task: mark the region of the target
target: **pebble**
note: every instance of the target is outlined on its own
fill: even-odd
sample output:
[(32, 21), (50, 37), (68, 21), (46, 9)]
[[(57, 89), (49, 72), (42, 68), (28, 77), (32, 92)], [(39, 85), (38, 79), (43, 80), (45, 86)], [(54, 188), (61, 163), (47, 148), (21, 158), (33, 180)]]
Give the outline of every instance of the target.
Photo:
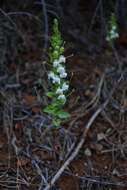
[(100, 144), (96, 144), (96, 146), (95, 146), (97, 151), (102, 151), (103, 147), (104, 146)]
[(90, 157), (91, 155), (92, 157), (92, 153), (90, 149), (88, 148), (86, 148), (84, 154), (85, 152), (85, 155)]
[(105, 138), (105, 134), (103, 133), (98, 133), (97, 136), (97, 140), (100, 141), (104, 139)]

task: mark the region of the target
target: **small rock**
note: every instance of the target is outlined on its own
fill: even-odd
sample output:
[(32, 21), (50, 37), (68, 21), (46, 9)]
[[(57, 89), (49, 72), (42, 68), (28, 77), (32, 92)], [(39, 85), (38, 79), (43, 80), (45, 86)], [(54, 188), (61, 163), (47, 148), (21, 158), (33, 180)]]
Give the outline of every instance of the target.
[(90, 149), (88, 148), (86, 148), (84, 154), (85, 152), (85, 155), (90, 157), (91, 155), (92, 157), (92, 153)]
[(96, 150), (98, 151), (102, 151), (103, 147), (103, 145), (102, 145), (98, 143), (97, 145), (96, 143)]
[(116, 176), (120, 176), (120, 173), (119, 172), (115, 167), (112, 173), (112, 174)]
[(97, 136), (97, 140), (100, 141), (104, 139), (105, 138), (105, 134), (103, 133), (98, 133)]

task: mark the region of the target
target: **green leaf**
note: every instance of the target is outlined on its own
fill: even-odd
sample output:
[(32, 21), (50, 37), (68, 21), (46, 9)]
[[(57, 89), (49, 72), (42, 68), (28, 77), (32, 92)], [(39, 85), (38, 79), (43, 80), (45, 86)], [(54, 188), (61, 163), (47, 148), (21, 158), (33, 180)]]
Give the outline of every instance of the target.
[(46, 95), (50, 98), (52, 98), (54, 95), (54, 93), (52, 92), (47, 92)]
[(58, 128), (59, 126), (60, 128), (61, 120), (59, 119), (54, 119), (53, 121), (53, 125)]
[(57, 104), (53, 103), (54, 104), (48, 105), (45, 109), (44, 107), (43, 111), (54, 116), (57, 116), (58, 111), (58, 107)]
[(56, 111), (56, 109), (51, 105), (47, 106), (47, 107), (43, 109), (43, 111), (49, 114), (53, 114), (53, 116)]
[(49, 113), (50, 115), (51, 111), (48, 107), (47, 107), (42, 110), (46, 113)]
[(67, 112), (63, 111), (59, 111), (57, 114), (60, 119), (68, 119), (70, 116), (71, 115)]

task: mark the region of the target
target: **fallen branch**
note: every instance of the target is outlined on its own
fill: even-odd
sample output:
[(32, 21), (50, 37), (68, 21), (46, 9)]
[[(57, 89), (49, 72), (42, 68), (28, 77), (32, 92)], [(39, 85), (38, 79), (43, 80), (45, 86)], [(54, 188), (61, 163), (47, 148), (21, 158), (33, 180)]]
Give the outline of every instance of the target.
[(74, 151), (72, 153), (62, 166), (55, 175), (44, 189), (44, 190), (48, 190), (52, 187), (62, 174), (67, 167), (71, 162), (77, 155), (79, 151), (83, 145), (86, 139), (87, 134), (91, 126), (95, 120), (102, 111), (105, 108), (109, 101), (108, 100), (98, 108), (89, 120), (85, 128), (82, 136)]

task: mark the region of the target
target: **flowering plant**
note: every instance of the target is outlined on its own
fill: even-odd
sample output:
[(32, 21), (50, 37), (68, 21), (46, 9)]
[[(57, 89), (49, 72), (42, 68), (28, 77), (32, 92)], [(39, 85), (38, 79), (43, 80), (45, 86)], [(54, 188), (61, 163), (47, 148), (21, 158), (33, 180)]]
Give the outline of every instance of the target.
[(66, 78), (67, 76), (66, 68), (65, 67), (66, 57), (63, 55), (64, 51), (64, 45), (59, 29), (58, 24), (58, 20), (54, 18), (53, 33), (51, 37), (51, 46), (49, 50), (49, 56), (50, 70), (48, 74), (48, 78), (50, 82), (50, 90), (47, 94), (48, 97), (50, 98), (51, 102), (44, 110), (44, 112), (45, 112), (52, 116), (54, 126), (60, 126), (61, 122), (65, 119), (69, 118), (70, 114), (67, 112), (65, 112), (63, 108), (66, 102), (66, 97), (67, 99), (66, 92), (67, 92), (69, 88), (69, 84)]
[(111, 14), (108, 28), (108, 33), (106, 39), (109, 43), (112, 43), (115, 39), (119, 37), (118, 30), (117, 21), (115, 16), (112, 12), (112, 16)]

